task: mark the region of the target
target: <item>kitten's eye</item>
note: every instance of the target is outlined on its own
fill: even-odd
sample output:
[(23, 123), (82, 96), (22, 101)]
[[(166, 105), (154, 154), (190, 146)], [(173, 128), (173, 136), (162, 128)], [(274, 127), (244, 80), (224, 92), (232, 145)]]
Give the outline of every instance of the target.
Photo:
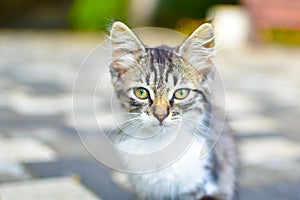
[(147, 89), (140, 87), (134, 89), (134, 93), (136, 96), (137, 97), (141, 99), (145, 99), (149, 98), (149, 94)]
[(180, 100), (181, 100), (187, 97), (190, 91), (189, 89), (179, 89), (175, 91), (173, 99), (174, 98)]

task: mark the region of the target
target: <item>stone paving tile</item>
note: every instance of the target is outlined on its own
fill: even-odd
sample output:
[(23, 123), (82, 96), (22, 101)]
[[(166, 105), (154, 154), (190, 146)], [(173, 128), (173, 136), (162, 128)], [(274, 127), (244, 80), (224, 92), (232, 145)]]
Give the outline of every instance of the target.
[(111, 179), (111, 173), (110, 169), (104, 166), (99, 162), (93, 159), (84, 157), (78, 157), (75, 156), (71, 157), (64, 157), (54, 162), (42, 163), (27, 163), (26, 166), (31, 172), (35, 174), (41, 178), (55, 177), (60, 176), (72, 175), (79, 176), (82, 183), (97, 194), (100, 197), (105, 200), (112, 200), (116, 199), (121, 200), (130, 200), (134, 199), (134, 195), (120, 187)]
[(270, 138), (259, 138), (245, 139), (243, 142), (242, 140), (240, 146), (243, 148), (240, 148), (241, 153), (242, 163), (247, 166), (250, 165), (276, 165), (282, 167), (289, 163), (292, 163), (300, 160), (300, 147), (299, 143), (282, 137), (272, 137)]
[(299, 200), (300, 198), (299, 194), (300, 182), (290, 182), (286, 183), (281, 183), (276, 185), (272, 184), (268, 185), (270, 186), (253, 188), (243, 189), (241, 191), (240, 200), (251, 200), (255, 199), (264, 200)]
[(254, 112), (258, 112), (261, 110), (261, 106), (263, 106), (258, 102), (253, 100), (253, 97), (246, 93), (237, 92), (237, 91), (228, 90), (227, 92), (226, 90), (226, 111), (230, 114), (229, 116), (230, 120), (231, 118), (235, 119), (246, 114), (252, 113)]
[(17, 162), (1, 161), (0, 159), (0, 183), (4, 183), (7, 182), (25, 180), (31, 178), (31, 175), (28, 173), (23, 165)]
[[(288, 163), (281, 165), (277, 164), (273, 164), (273, 165), (265, 163), (265, 165), (247, 166), (243, 168), (244, 170), (242, 171), (240, 184), (243, 191), (246, 191), (247, 189), (262, 188), (266, 187), (279, 185), (283, 183), (299, 183), (300, 181), (300, 170), (299, 172), (300, 165), (300, 161), (292, 163)], [(289, 192), (293, 193), (298, 192), (292, 190)], [(268, 192), (267, 190), (266, 193)]]
[(69, 96), (65, 95), (53, 96), (55, 95), (48, 96), (42, 95), (44, 96), (31, 95), (18, 93), (18, 94), (11, 95), (10, 106), (15, 112), (24, 115), (55, 115), (72, 112), (72, 99), (71, 95)]
[(50, 147), (44, 144), (38, 140), (36, 139), (23, 137), (21, 138), (4, 138), (0, 140), (0, 161), (17, 162), (38, 162), (36, 161), (42, 162), (51, 161), (55, 160), (56, 156), (56, 154), (54, 150)]
[(35, 131), (35, 129), (44, 128), (53, 128), (53, 127), (61, 129), (63, 131), (69, 131), (67, 130), (71, 128), (70, 127), (64, 124), (63, 121), (63, 115), (59, 114), (59, 115), (26, 115), (21, 115), (8, 108), (0, 108), (0, 130), (5, 132), (6, 136), (15, 135), (19, 135), (22, 137), (26, 134), (22, 134), (22, 129), (26, 130), (31, 129), (30, 131)]
[(255, 135), (270, 134), (270, 135), (278, 133), (279, 126), (278, 125), (278, 120), (275, 119), (269, 116), (267, 116), (256, 114), (247, 115), (244, 115), (239, 117), (239, 118), (232, 120), (229, 122), (234, 131), (238, 133), (240, 135), (244, 135), (250, 134)]
[(63, 199), (66, 200), (99, 200), (99, 198), (80, 184), (78, 181), (73, 178), (67, 177), (62, 177), (58, 178), (52, 178), (40, 180), (31, 180), (12, 183), (0, 184), (0, 199), (3, 200), (53, 200)]

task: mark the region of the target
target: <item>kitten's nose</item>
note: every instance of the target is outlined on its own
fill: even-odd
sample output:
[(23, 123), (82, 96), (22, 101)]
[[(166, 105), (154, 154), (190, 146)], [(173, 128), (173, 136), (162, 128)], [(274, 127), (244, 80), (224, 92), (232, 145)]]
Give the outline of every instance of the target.
[(168, 116), (169, 112), (169, 108), (165, 108), (159, 105), (156, 105), (152, 107), (153, 114), (160, 122), (161, 125), (162, 123), (162, 121)]

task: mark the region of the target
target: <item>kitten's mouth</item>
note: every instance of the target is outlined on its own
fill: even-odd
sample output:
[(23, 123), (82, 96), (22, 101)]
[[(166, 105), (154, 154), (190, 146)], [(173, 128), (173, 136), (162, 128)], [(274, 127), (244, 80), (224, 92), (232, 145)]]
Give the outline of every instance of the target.
[(151, 124), (153, 125), (152, 126), (160, 128), (160, 127), (164, 127), (167, 126), (165, 123), (161, 122), (155, 122)]
[(153, 127), (162, 128), (166, 126), (168, 126), (166, 122), (157, 120), (153, 120), (151, 123), (152, 128)]
[(156, 126), (155, 124), (153, 128), (157, 130), (156, 131), (160, 132), (164, 130), (166, 128), (170, 126), (165, 124), (160, 125), (162, 124), (156, 124)]
[(157, 127), (164, 128), (165, 127), (169, 127), (173, 124), (169, 124), (164, 121), (157, 121), (159, 122), (154, 125)]
[(180, 120), (173, 120), (175, 121), (171, 120), (171, 121), (169, 120), (165, 121), (167, 120), (162, 120), (162, 121), (154, 119), (153, 119), (152, 123), (151, 121), (152, 126), (160, 128), (169, 127), (176, 126), (179, 122), (180, 124)]

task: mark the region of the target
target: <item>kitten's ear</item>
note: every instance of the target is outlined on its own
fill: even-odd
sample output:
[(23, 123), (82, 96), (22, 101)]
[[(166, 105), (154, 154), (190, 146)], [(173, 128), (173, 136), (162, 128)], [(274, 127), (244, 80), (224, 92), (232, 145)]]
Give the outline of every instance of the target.
[(209, 68), (211, 68), (213, 64), (212, 58), (215, 56), (215, 46), (214, 42), (215, 36), (213, 28), (211, 24), (207, 23), (205, 23), (197, 28), (175, 51), (176, 54), (182, 57), (195, 67), (201, 74), (210, 71)]
[(138, 60), (143, 53), (145, 52), (145, 48), (142, 43), (138, 38), (124, 23), (118, 21), (114, 23), (113, 23), (112, 27), (110, 31), (110, 40), (112, 47), (112, 55), (113, 61), (111, 67), (112, 70), (117, 73), (118, 77), (119, 76), (123, 74), (132, 66), (136, 65)]

